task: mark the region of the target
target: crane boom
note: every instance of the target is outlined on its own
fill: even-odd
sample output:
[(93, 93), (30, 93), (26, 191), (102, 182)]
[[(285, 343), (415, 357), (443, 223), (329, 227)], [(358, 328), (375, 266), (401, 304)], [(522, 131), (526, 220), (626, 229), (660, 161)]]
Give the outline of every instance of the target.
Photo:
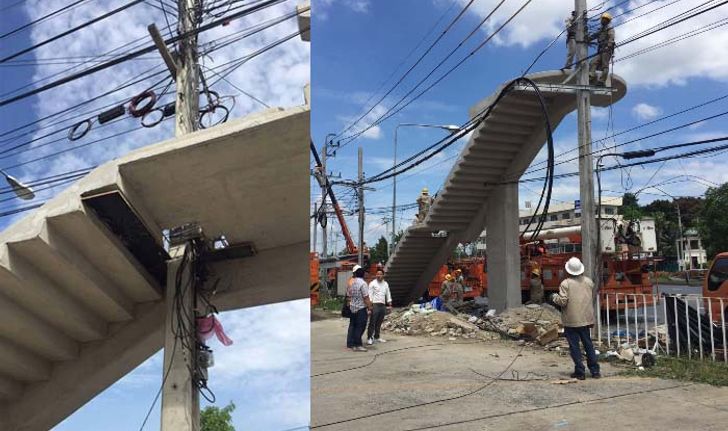
[(312, 140), (310, 144), (311, 151), (315, 160), (316, 166), (321, 172), (321, 177), (318, 177), (319, 183), (323, 182), (322, 187), (326, 188), (328, 196), (330, 196), (332, 204), (346, 242), (347, 253), (352, 254), (358, 253), (358, 249), (353, 240), (340, 207), (332, 189), (326, 173), (322, 169), (322, 164), (316, 148)]

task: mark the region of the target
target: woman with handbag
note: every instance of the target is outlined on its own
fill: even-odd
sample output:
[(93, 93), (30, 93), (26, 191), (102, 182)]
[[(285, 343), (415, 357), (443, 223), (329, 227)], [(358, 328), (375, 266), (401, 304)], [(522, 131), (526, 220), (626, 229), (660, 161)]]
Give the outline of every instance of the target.
[(365, 352), (368, 350), (362, 346), (362, 337), (367, 325), (368, 316), (371, 312), (372, 308), (372, 304), (369, 298), (368, 285), (363, 279), (365, 270), (356, 264), (353, 269), (354, 274), (347, 289), (347, 294), (342, 311), (342, 317), (349, 317), (349, 324), (347, 336), (347, 347), (357, 352)]

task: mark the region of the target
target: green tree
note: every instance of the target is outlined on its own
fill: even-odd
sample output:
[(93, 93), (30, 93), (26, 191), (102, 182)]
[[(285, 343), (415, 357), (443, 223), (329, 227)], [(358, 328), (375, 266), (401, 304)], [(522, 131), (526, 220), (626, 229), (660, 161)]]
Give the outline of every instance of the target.
[(388, 259), (388, 248), (389, 244), (384, 236), (381, 236), (375, 245), (370, 251), (370, 262), (373, 266), (380, 262), (384, 265)]
[(235, 407), (234, 403), (230, 402), (227, 406), (221, 408), (214, 406), (208, 406), (203, 409), (200, 416), (201, 422), (201, 431), (236, 431), (232, 423), (232, 412), (234, 411)]
[(715, 188), (710, 188), (706, 191), (704, 203), (698, 214), (699, 218), (698, 228), (702, 241), (707, 253), (707, 258), (712, 259), (718, 252), (728, 251), (728, 183)]
[(623, 203), (619, 210), (619, 214), (623, 215), (626, 220), (633, 220), (640, 219), (642, 215), (642, 211), (639, 205), (637, 196), (632, 193), (625, 193), (623, 196)]

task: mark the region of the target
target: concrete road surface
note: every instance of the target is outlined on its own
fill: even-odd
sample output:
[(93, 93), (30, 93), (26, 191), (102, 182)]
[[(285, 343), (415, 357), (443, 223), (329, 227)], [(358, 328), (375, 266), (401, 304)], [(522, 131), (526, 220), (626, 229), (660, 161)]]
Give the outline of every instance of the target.
[[(439, 337), (411, 337), (384, 335), (391, 342), (377, 345), (367, 353), (354, 353), (345, 348), (346, 321), (338, 318), (312, 321), (312, 430), (370, 430), (407, 431), (430, 429), (447, 430), (615, 430), (637, 428), (641, 430), (728, 430), (728, 389), (659, 379), (617, 377), (618, 369), (607, 364), (603, 366), (604, 379), (560, 384), (572, 370), (569, 357), (528, 347), (521, 349), (513, 343), (504, 341), (478, 342), (459, 340), (455, 342)], [(499, 375), (506, 380), (492, 380)], [(512, 381), (517, 378), (528, 381)]]

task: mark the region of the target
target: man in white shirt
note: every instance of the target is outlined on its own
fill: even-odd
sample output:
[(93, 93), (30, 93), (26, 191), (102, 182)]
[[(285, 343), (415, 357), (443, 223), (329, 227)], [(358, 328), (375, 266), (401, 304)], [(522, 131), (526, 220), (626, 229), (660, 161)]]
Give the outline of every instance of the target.
[(369, 283), (369, 298), (374, 306), (370, 318), (368, 328), (368, 337), (367, 344), (372, 345), (375, 341), (383, 343), (387, 341), (380, 337), (380, 329), (388, 309), (391, 309), (392, 299), (388, 284), (384, 279), (384, 274), (382, 270), (378, 270), (376, 274), (376, 278)]

